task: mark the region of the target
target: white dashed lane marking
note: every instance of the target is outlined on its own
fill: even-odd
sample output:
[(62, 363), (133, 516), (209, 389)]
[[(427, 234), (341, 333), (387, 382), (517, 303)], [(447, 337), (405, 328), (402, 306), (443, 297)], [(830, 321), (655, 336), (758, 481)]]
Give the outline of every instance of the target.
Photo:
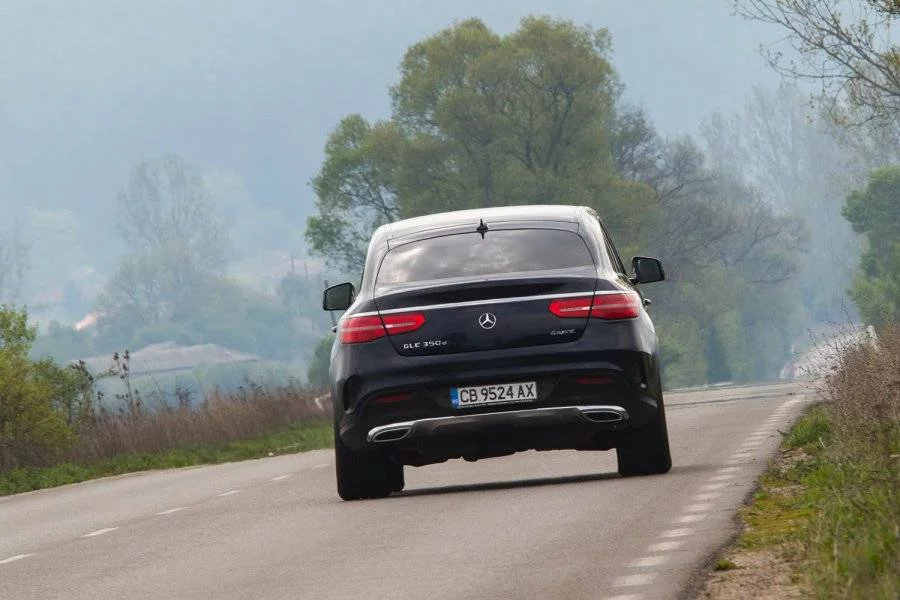
[(3, 565), (15, 562), (35, 555), (34, 553), (28, 553), (22, 554), (17, 555), (1, 560), (0, 561), (0, 565)]
[(706, 493), (697, 494), (691, 498), (695, 501), (705, 501), (714, 499), (718, 498), (722, 496), (722, 492), (712, 492)]
[(284, 474), (286, 475), (282, 475), (274, 477), (269, 479), (270, 482), (280, 481), (288, 478), (292, 475), (288, 474)]
[(242, 490), (229, 490), (231, 491), (224, 492), (217, 495), (216, 496), (217, 498), (224, 497), (241, 493)]
[(665, 542), (660, 542), (650, 545), (647, 550), (652, 553), (655, 552), (665, 552), (675, 550), (679, 548), (684, 545), (684, 541), (663, 541)]
[(679, 524), (694, 523), (702, 521), (706, 519), (707, 515), (705, 514), (691, 514), (689, 515), (684, 515), (677, 517), (674, 521), (674, 523)]
[(667, 562), (669, 557), (665, 555), (655, 555), (653, 556), (648, 556), (640, 558), (627, 565), (633, 568), (642, 568), (659, 566)]
[[(722, 492), (714, 491), (733, 484), (742, 468), (736, 465), (746, 465), (755, 460), (751, 455), (759, 451), (762, 444), (775, 435), (774, 427), (786, 418), (791, 405), (799, 401), (793, 400), (781, 406), (756, 430), (746, 438), (741, 447), (725, 462), (726, 466), (718, 468), (707, 484), (703, 485), (684, 509), (685, 514), (676, 517), (672, 523), (680, 525), (704, 521), (715, 506), (711, 501), (722, 496)], [(685, 541), (674, 539), (693, 535), (697, 530), (686, 527), (667, 530), (659, 535), (664, 540), (650, 545), (647, 549), (648, 555), (635, 559), (626, 566), (632, 569), (650, 569), (666, 564), (672, 554), (667, 554), (683, 546)], [(658, 574), (655, 570), (619, 576), (612, 583), (612, 587), (634, 587), (647, 585), (654, 581)], [(607, 598), (607, 600), (639, 600), (642, 594), (627, 594)]]
[(313, 466), (312, 468), (316, 468), (315, 469), (328, 467), (331, 465), (328, 463), (324, 463), (322, 464), (318, 464)]
[(114, 531), (118, 529), (118, 527), (111, 527), (97, 530), (86, 534), (79, 537), (87, 538), (99, 536)]
[(172, 514), (179, 511), (184, 510), (185, 507), (178, 507), (166, 510), (157, 513), (156, 512), (157, 516), (162, 516)]
[(616, 578), (613, 583), (613, 587), (623, 587), (640, 586), (649, 584), (657, 577), (657, 573), (643, 573), (639, 574), (627, 575)]
[(701, 491), (716, 490), (721, 488), (726, 487), (727, 483), (713, 483), (704, 485), (699, 488)]
[(695, 531), (690, 528), (678, 528), (669, 530), (663, 532), (660, 537), (665, 538), (669, 538), (682, 537), (692, 535)]

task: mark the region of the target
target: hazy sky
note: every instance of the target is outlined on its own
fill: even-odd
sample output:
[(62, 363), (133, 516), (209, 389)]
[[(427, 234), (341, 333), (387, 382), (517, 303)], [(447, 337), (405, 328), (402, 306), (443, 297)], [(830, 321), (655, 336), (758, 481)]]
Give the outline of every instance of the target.
[(775, 39), (778, 33), (733, 16), (728, 0), (371, 0), (316, 1), (310, 0), (223, 0), (71, 1), (1, 0), (0, 11), (0, 200), (16, 205), (65, 206), (90, 215), (112, 212), (115, 193), (124, 186), (131, 164), (167, 151), (177, 152), (202, 169), (239, 173), (257, 202), (293, 211), (297, 217), (310, 214), (313, 198), (308, 182), (318, 168), (326, 135), (346, 113), (359, 112), (371, 118), (385, 116), (389, 110), (387, 87), (394, 82), (404, 48), (461, 18), (480, 17), (500, 33), (510, 32), (525, 14), (548, 14), (608, 28), (613, 37), (613, 62), (627, 88), (627, 97), (644, 105), (662, 133), (695, 132), (698, 122), (713, 109), (737, 110), (753, 84), (774, 84), (777, 80), (759, 58), (758, 44)]

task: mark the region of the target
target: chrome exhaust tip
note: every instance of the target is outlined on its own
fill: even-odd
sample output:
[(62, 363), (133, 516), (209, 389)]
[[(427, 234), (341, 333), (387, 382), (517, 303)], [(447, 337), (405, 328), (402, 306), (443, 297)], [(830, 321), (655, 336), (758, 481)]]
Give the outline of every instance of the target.
[(628, 413), (623, 409), (619, 409), (611, 407), (605, 407), (596, 409), (588, 408), (584, 409), (580, 412), (584, 418), (594, 423), (612, 423), (624, 421), (628, 419)]
[(407, 424), (390, 425), (373, 428), (369, 433), (367, 437), (370, 443), (385, 443), (401, 441), (409, 436), (412, 431), (412, 426)]

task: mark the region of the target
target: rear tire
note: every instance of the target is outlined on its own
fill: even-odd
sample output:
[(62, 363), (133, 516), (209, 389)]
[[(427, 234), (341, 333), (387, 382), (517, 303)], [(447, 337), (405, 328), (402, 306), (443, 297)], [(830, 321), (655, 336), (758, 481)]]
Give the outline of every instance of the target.
[(390, 466), (391, 488), (392, 492), (398, 492), (403, 490), (405, 486), (404, 468), (403, 464), (391, 461)]
[[(344, 444), (335, 427), (335, 462), (338, 495), (344, 500), (350, 501), (368, 498), (382, 498), (403, 487), (403, 476), (402, 465), (397, 465), (391, 461), (387, 452), (379, 450), (368, 452), (355, 452)], [(396, 468), (399, 467), (399, 477)]]
[(669, 445), (664, 407), (660, 401), (660, 409), (656, 416), (641, 428), (624, 433), (616, 448), (619, 475), (624, 476), (635, 476), (667, 473), (671, 468), (672, 463)]

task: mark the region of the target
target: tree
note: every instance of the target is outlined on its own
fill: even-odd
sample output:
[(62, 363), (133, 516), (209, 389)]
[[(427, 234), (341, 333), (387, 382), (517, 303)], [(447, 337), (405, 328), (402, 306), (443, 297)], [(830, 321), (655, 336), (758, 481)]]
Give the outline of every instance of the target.
[(127, 189), (118, 195), (118, 223), (121, 235), (132, 251), (119, 265), (96, 302), (96, 307), (103, 316), (100, 326), (112, 343), (124, 344), (135, 339), (135, 332), (145, 327), (171, 323), (180, 323), (194, 315), (212, 300), (209, 293), (217, 278), (221, 276), (226, 263), (228, 239), (223, 220), (203, 182), (181, 158), (170, 154), (160, 159), (143, 162), (133, 167)]
[(306, 235), (314, 252), (326, 257), (329, 263), (347, 272), (361, 272), (370, 235), (375, 228), (400, 217), (394, 178), (398, 160), (407, 143), (400, 131), (392, 123), (381, 123), (371, 126), (358, 114), (345, 117), (330, 136), (325, 149), (327, 159), (313, 182), (318, 201), (319, 215), (310, 218)]
[(21, 229), (16, 222), (8, 232), (0, 231), (0, 302), (17, 300), (24, 284), (25, 278), (29, 265), (29, 247), (22, 237)]
[(856, 302), (865, 321), (870, 324), (880, 327), (900, 320), (900, 165), (873, 171), (865, 188), (850, 193), (843, 213), (855, 231), (866, 235), (868, 247), (861, 260), (861, 272), (853, 283), (851, 295)]
[(71, 376), (51, 363), (30, 361), (28, 354), (35, 337), (35, 330), (28, 326), (26, 313), (4, 305), (0, 309), (0, 472), (15, 468), (23, 464), (33, 464), (49, 460), (70, 441), (72, 433), (67, 425), (63, 411), (59, 410), (62, 399), (55, 394), (68, 387), (74, 394)]
[[(812, 80), (821, 84), (821, 101), (842, 121), (856, 124), (869, 123), (897, 128), (900, 109), (900, 47), (893, 40), (891, 28), (900, 16), (900, 4), (895, 0), (858, 0), (849, 3), (842, 0), (735, 0), (737, 12), (747, 18), (780, 26), (788, 32), (786, 39), (764, 51), (765, 58), (778, 72), (791, 78)], [(856, 110), (852, 114), (841, 110), (845, 106)], [(785, 53), (783, 47), (785, 43), (792, 52)]]
[(626, 181), (617, 174), (611, 150), (610, 128), (615, 116), (614, 105), (621, 87), (608, 59), (609, 37), (606, 31), (576, 26), (567, 21), (530, 17), (523, 20), (518, 30), (501, 38), (478, 20), (464, 21), (410, 47), (401, 62), (399, 83), (391, 89), (393, 112), (391, 120), (370, 124), (356, 114), (344, 119), (328, 139), (325, 161), (315, 181), (319, 214), (309, 220), (307, 237), (315, 251), (346, 272), (359, 273), (371, 231), (384, 222), (435, 212), (491, 206), (542, 203), (576, 203), (598, 208), (618, 237), (638, 246), (648, 223), (657, 217), (652, 191), (642, 184)]
[(323, 388), (327, 387), (329, 380), (330, 355), (335, 336), (332, 334), (322, 338), (316, 345), (308, 368), (307, 377), (309, 385), (315, 388)]
[(119, 233), (132, 252), (139, 254), (176, 253), (183, 260), (189, 260), (198, 271), (220, 273), (227, 261), (228, 234), (223, 222), (203, 181), (183, 159), (173, 154), (168, 154), (161, 158), (143, 162), (133, 167), (127, 188), (117, 196)]

